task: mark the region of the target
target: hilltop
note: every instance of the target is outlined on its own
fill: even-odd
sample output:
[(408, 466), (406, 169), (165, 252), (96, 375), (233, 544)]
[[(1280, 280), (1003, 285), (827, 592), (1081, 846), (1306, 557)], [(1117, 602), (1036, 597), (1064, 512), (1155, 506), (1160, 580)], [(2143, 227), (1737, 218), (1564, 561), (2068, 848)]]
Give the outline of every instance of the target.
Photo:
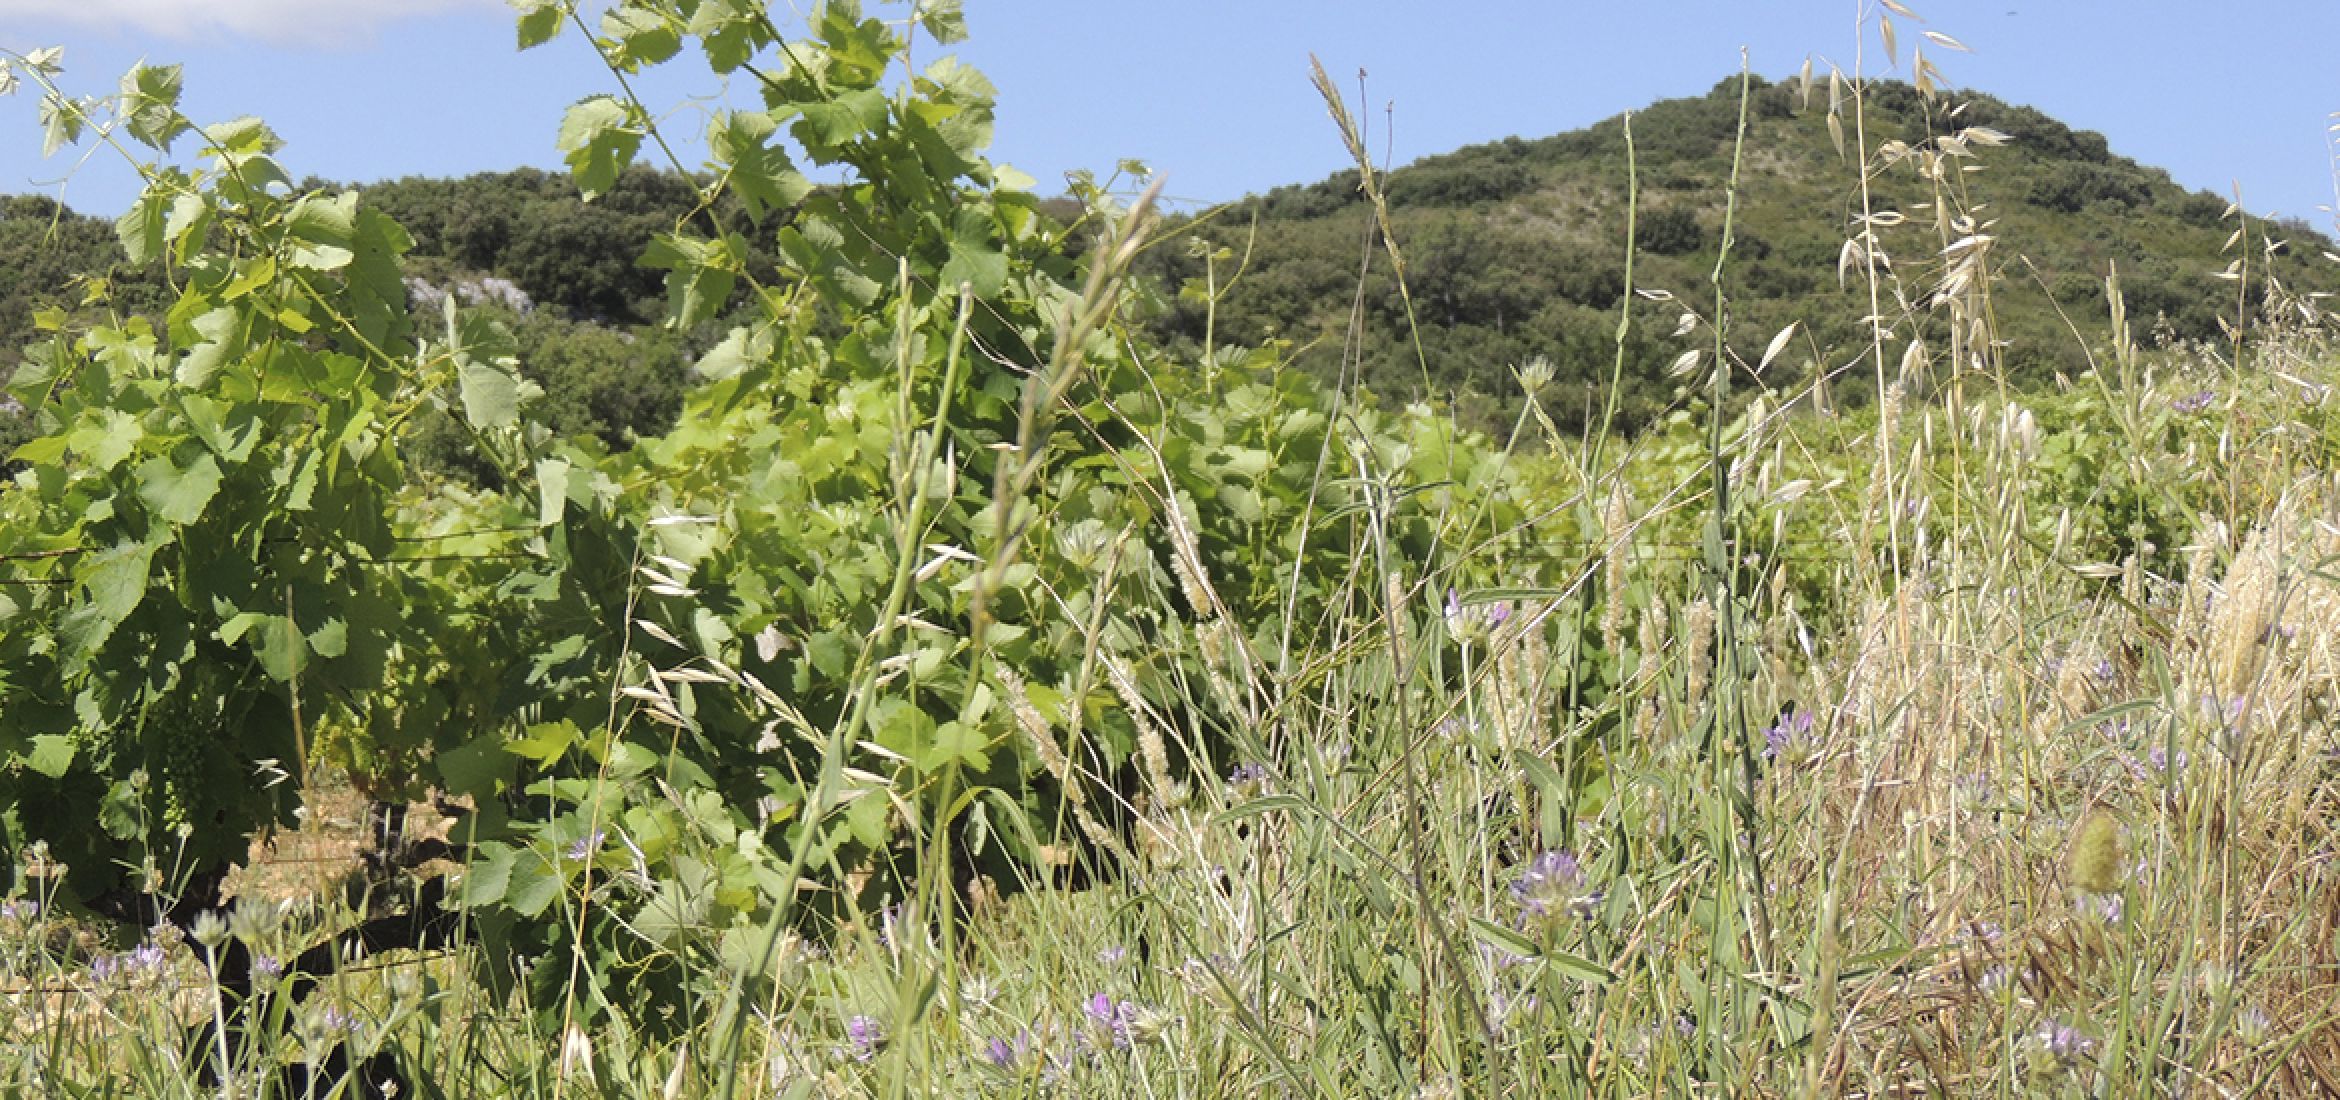
[[(2134, 329), (2146, 340), (2215, 342), (2237, 309), (2236, 285), (2215, 275), (2248, 253), (2247, 307), (2260, 302), (2261, 229), (2292, 241), (2276, 250), (2273, 270), (2290, 290), (2333, 290), (2340, 280), (2318, 254), (2330, 244), (2305, 225), (2258, 226), (2230, 244), (2238, 223), (2221, 197), (2177, 186), (2166, 172), (2111, 153), (2104, 138), (1984, 94), (1959, 92), (1928, 100), (1907, 84), (1879, 82), (1865, 88), (1865, 136), (1872, 151), (1966, 132), (1946, 183), (1977, 219), (1970, 232), (1988, 237), (1998, 340), (2011, 376), (2034, 381), (2086, 369), (2091, 343), (2108, 329), (2103, 278), (2117, 266)], [(1386, 396), (1421, 391), (1426, 359), (1430, 386), (1470, 407), (1476, 395), (1509, 398), (1511, 367), (1543, 355), (1559, 369), (1554, 414), (1580, 421), (1609, 378), (1624, 277), (1627, 195), (1626, 116), (1537, 141), (1514, 138), (1426, 158), (1390, 173), (1383, 183), (1420, 330), (1421, 360), (1407, 337), (1406, 311), (1385, 255), (1375, 255), (1362, 297), (1361, 378)], [(1840, 120), (1843, 152), (1830, 132), (1827, 88), (1757, 82), (1750, 106), (1734, 248), (1723, 285), (1732, 302), (1732, 346), (1750, 363), (1790, 321), (1802, 326), (1775, 369), (1804, 373), (1816, 362), (1840, 368), (1867, 351), (1868, 288), (1855, 266), (1841, 286), (1838, 260), (1862, 210), (1859, 139), (1847, 85)], [(1672, 393), (1663, 371), (1684, 349), (1711, 344), (1708, 330), (1669, 339), (1684, 308), (1712, 317), (1711, 275), (1722, 233), (1741, 83), (1733, 76), (1701, 97), (1664, 100), (1630, 116), (1641, 204), (1636, 286), (1671, 291), (1677, 303), (1640, 303), (1621, 410), (1628, 425), (1646, 420)], [(1224, 248), (1218, 279), (1249, 261), (1217, 307), (1215, 338), (1237, 343), (1290, 339), (1302, 365), (1328, 374), (1338, 367), (1373, 215), (1354, 171), (1240, 201), (1190, 224), (1194, 236)], [(1880, 231), (1907, 300), (1897, 304), (1888, 285), (1881, 313), (1924, 312), (1958, 229), (1937, 224), (1920, 157), (1870, 158), (1871, 208), (1907, 219)], [(1175, 285), (1205, 278), (1201, 249), (1170, 247), (1152, 253), (1150, 268)], [(1202, 296), (1187, 294), (1156, 327), (1190, 344), (1205, 338)], [(1868, 369), (1846, 374), (1835, 396), (1859, 401)]]

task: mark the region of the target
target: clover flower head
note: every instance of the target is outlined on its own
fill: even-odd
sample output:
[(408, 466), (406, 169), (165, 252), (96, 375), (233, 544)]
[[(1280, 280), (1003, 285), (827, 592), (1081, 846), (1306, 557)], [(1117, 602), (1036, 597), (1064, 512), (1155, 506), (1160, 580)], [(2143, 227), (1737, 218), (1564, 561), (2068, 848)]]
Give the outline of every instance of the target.
[(2042, 1022), (2032, 1036), (2038, 1050), (2064, 1068), (2073, 1067), (2094, 1048), (2094, 1042), (2069, 1023), (2057, 1019)]
[(1257, 762), (1246, 762), (1235, 767), (1229, 774), (1228, 782), (1239, 797), (1250, 798), (1266, 793), (1271, 787), (1270, 775), (1265, 765)]
[(1454, 587), (1447, 590), (1443, 613), (1450, 635), (1457, 641), (1470, 641), (1482, 639), (1507, 622), (1513, 612), (1513, 605), (1506, 600), (1466, 605)]
[(1515, 1018), (1532, 1014), (1537, 1008), (1540, 1002), (1538, 997), (1532, 993), (1512, 995), (1498, 988), (1489, 995), (1488, 1014), (1496, 1029), (1508, 1029)]
[(98, 957), (91, 964), (92, 978), (101, 983), (118, 979), (127, 981), (160, 972), (165, 962), (165, 953), (160, 945), (148, 942), (126, 952)]
[(983, 975), (975, 975), (963, 981), (960, 987), (961, 1000), (977, 1008), (989, 1008), (1000, 995), (1000, 989), (994, 981)]
[(883, 1025), (876, 1018), (866, 1015), (854, 1015), (848, 1019), (845, 1029), (849, 1055), (856, 1061), (865, 1063), (871, 1060), (886, 1041)]
[(1765, 760), (1783, 761), (1792, 766), (1802, 764), (1810, 759), (1816, 747), (1814, 733), (1816, 716), (1808, 709), (1798, 708), (1782, 717), (1765, 731), (1765, 748), (1762, 755)]
[(2252, 1005), (2238, 1013), (2235, 1022), (2236, 1034), (2244, 1043), (2254, 1047), (2262, 1043), (2272, 1034), (2273, 1024), (2268, 1014), (2260, 1007)]
[(1029, 1029), (1023, 1029), (1011, 1038), (995, 1037), (989, 1040), (983, 1051), (983, 1057), (994, 1068), (1012, 1073), (1019, 1073), (1038, 1060), (1040, 1052), (1038, 1040)]
[(591, 859), (599, 850), (606, 838), (605, 830), (595, 829), (590, 833), (579, 838), (568, 847), (564, 853), (570, 861), (583, 861)]
[(1587, 891), (1586, 876), (1577, 858), (1569, 852), (1558, 850), (1544, 850), (1524, 865), (1510, 887), (1513, 900), (1525, 915), (1540, 920), (1553, 918), (1564, 912), (1572, 912), (1581, 917), (1589, 917), (1603, 895), (1597, 891)]
[(1453, 739), (1468, 735), (1477, 731), (1477, 722), (1469, 717), (1457, 714), (1443, 719), (1433, 727), (1433, 733), (1442, 738)]
[(1131, 1024), (1139, 1010), (1134, 1003), (1126, 1000), (1116, 1001), (1107, 994), (1100, 992), (1091, 996), (1083, 1005), (1084, 1011), (1090, 1022), (1099, 1033), (1110, 1037), (1111, 1044), (1115, 1049), (1126, 1050), (1132, 1045)]

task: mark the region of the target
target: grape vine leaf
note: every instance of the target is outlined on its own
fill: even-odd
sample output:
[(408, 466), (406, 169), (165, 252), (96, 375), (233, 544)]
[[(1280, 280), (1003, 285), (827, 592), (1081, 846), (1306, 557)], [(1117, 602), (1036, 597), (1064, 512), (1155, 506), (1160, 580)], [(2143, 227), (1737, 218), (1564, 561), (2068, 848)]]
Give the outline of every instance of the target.
[(614, 48), (604, 50), (609, 63), (628, 72), (669, 60), (679, 51), (681, 41), (679, 35), (660, 13), (627, 3), (611, 8), (601, 19), (601, 32)]
[(550, 41), (560, 33), (564, 23), (565, 11), (559, 0), (511, 0), (519, 12), (517, 19), (517, 42), (519, 50), (527, 50)]
[(843, 94), (831, 100), (804, 104), (800, 122), (791, 130), (807, 149), (823, 159), (835, 159), (837, 148), (855, 140), (883, 125), (888, 113), (886, 100), (881, 90), (870, 88)]
[(144, 266), (161, 253), (165, 236), (166, 211), (164, 205), (167, 196), (151, 188), (141, 195), (115, 223), (118, 238), (132, 266)]
[(81, 454), (94, 470), (110, 470), (132, 454), (145, 433), (139, 419), (121, 410), (109, 408), (101, 411), (93, 422), (84, 422), (65, 437), (70, 449)]
[(718, 74), (731, 74), (752, 59), (756, 50), (772, 40), (761, 4), (746, 0), (700, 0), (684, 30), (700, 37), (702, 48), (711, 68)]
[(612, 95), (598, 94), (579, 101), (568, 108), (559, 129), (556, 143), (586, 199), (591, 200), (613, 187), (619, 171), (633, 160), (644, 137), (633, 110)]
[(70, 666), (75, 666), (96, 652), (145, 597), (154, 545), (141, 542), (126, 542), (100, 553), (86, 556), (75, 576), (88, 593), (88, 602), (65, 613), (57, 628)]
[(640, 261), (644, 266), (668, 270), (669, 324), (685, 330), (713, 316), (726, 303), (732, 291), (745, 246), (735, 235), (716, 240), (702, 240), (668, 233), (654, 239)]
[(922, 0), (917, 6), (915, 17), (920, 26), (939, 43), (946, 45), (956, 44), (966, 39), (967, 29), (963, 0)]
[(74, 755), (74, 744), (66, 735), (38, 735), (31, 739), (31, 751), (24, 756), (24, 766), (51, 779), (62, 779), (71, 767)]
[(949, 247), (949, 258), (937, 279), (946, 294), (963, 284), (970, 286), (978, 299), (989, 299), (998, 296), (1005, 287), (1008, 273), (1007, 257), (992, 244), (989, 214), (979, 207), (963, 207), (955, 217)]
[(507, 427), (517, 423), (521, 392), (519, 379), (512, 373), (493, 364), (467, 359), (458, 366), (460, 393), (466, 417), (473, 425), (483, 428)]
[(179, 65), (153, 66), (140, 64), (124, 76), (121, 87), (121, 111), (127, 132), (135, 139), (159, 151), (167, 152), (174, 138), (192, 127), (177, 109), (183, 87), (183, 70)]
[(778, 126), (767, 112), (721, 112), (709, 123), (707, 138), (712, 161), (725, 170), (724, 180), (741, 198), (752, 216), (760, 217), (766, 209), (786, 209), (804, 199), (812, 191), (810, 181), (793, 169), (784, 151), (768, 143)]
[(222, 474), (215, 458), (206, 452), (184, 468), (165, 457), (158, 456), (141, 464), (137, 471), (139, 498), (158, 516), (168, 522), (183, 526), (195, 523), (218, 491), (222, 480)]

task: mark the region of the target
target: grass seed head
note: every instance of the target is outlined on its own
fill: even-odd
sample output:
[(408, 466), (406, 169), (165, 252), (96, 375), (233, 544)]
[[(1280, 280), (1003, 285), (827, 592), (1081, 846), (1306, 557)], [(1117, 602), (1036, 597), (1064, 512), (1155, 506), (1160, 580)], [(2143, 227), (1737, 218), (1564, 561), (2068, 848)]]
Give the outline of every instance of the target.
[(2118, 893), (2123, 885), (2126, 857), (2119, 822), (2108, 812), (2100, 808), (2089, 810), (2074, 827), (2069, 857), (2069, 876), (2073, 886), (2086, 893), (2102, 895)]

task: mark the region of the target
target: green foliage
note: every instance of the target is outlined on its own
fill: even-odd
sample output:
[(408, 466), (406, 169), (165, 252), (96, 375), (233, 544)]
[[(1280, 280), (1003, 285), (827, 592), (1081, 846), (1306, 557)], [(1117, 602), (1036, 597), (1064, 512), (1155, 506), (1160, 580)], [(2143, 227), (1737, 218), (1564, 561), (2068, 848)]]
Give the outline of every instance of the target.
[[(168, 299), (166, 287), (151, 271), (125, 265), (112, 224), (78, 215), (51, 199), (17, 195), (0, 201), (0, 295), (0, 380), (5, 380), (23, 356), (23, 346), (62, 326), (71, 314), (88, 321), (115, 311), (157, 318)], [(20, 403), (0, 399), (0, 456), (32, 436), (34, 428)]]
[[(1604, 389), (1610, 373), (1626, 231), (1624, 120), (1615, 118), (1578, 133), (1476, 146), (1397, 169), (1383, 183), (1422, 331), (1408, 324), (1387, 257), (1374, 256), (1360, 356), (1365, 384), (1386, 396), (1449, 396), (1469, 421), (1488, 428), (1508, 422), (1509, 370), (1540, 356), (1555, 365), (1562, 387)], [(1968, 127), (1993, 127), (2012, 141), (1962, 159), (1961, 202), (1985, 203), (1993, 237), (2023, 242), (2022, 257), (1992, 255), (1994, 338), (2012, 378), (2026, 384), (2085, 371), (2095, 348), (2053, 306), (2063, 304), (2084, 333), (2106, 314), (2100, 285), (2117, 265), (2140, 328), (2173, 342), (2222, 340), (2213, 276), (2236, 257), (2224, 243), (2235, 227), (2218, 198), (2177, 188), (2165, 174), (2111, 154), (2100, 135), (2074, 131), (2035, 110), (1965, 91), (1931, 104), (1906, 83), (1870, 82), (1861, 89), (1872, 150), (1894, 140), (1912, 147)], [(1757, 84), (1750, 107), (1749, 164), (1727, 278), (1736, 354), (1752, 363), (1769, 337), (1794, 322), (1802, 335), (1766, 380), (1787, 389), (1819, 363), (1845, 364), (1867, 349), (1868, 290), (1857, 269), (1840, 282), (1839, 254), (1860, 204), (1826, 128), (1821, 96), (1807, 110), (1794, 86)], [(1241, 344), (1291, 340), (1301, 365), (1329, 380), (1339, 369), (1362, 242), (1373, 216), (1350, 169), (1319, 183), (1275, 189), (1185, 223), (1208, 247), (1152, 249), (1140, 267), (1172, 287), (1201, 285), (1205, 255), (1223, 246), (1249, 261), (1212, 306), (1215, 338)], [(1680, 311), (1713, 316), (1707, 277), (1713, 268), (1738, 110), (1736, 77), (1706, 96), (1662, 101), (1631, 116), (1643, 197), (1637, 226), (1640, 287), (1673, 291), (1681, 305), (1644, 309), (1642, 324), (1660, 332), (1637, 336), (1625, 370), (1622, 426), (1637, 429), (1675, 399), (1665, 365), (1706, 338), (1662, 339)], [(1906, 295), (1918, 302), (1945, 276), (1944, 232), (1926, 213), (1934, 197), (1913, 156), (1884, 159), (1870, 175), (1875, 205), (1910, 220), (1885, 242)], [(2294, 242), (2264, 263), (2254, 253), (2244, 308), (2256, 311), (2267, 273), (2295, 291), (2340, 289), (2329, 268), (2315, 263), (2316, 236), (2289, 233)], [(1202, 294), (1177, 302), (1150, 327), (1175, 349), (1198, 348), (1207, 324)], [(1597, 421), (1602, 402), (1554, 402), (1557, 423), (1573, 430)], [(1872, 397), (1856, 371), (1832, 395), (1851, 404)], [(1937, 344), (1945, 327), (1919, 309), (1913, 325)], [(2045, 294), (2030, 276), (2034, 267), (2051, 283), (2088, 292)]]
[[(399, 546), (391, 516), (402, 473), (389, 430), (413, 395), (402, 359), (412, 351), (397, 272), (406, 234), (348, 193), (275, 194), (274, 136), (254, 122), (207, 128), (208, 167), (159, 171), (131, 214), (169, 208), (153, 250), (179, 288), (163, 333), (143, 318), (87, 323), (32, 349), (10, 385), (39, 435), (14, 451), (15, 489), (0, 495), (0, 527), (19, 550), (0, 607), (0, 661), (12, 693), (0, 715), (0, 800), (13, 808), (3, 827), (10, 857), (37, 840), (72, 868), (75, 891), (93, 900), (168, 868), (205, 868), (240, 859), (252, 832), (291, 821), (299, 790), (265, 780), (304, 770), (304, 725), (366, 714), (399, 646), (422, 622), (400, 614), (407, 595), (389, 560)], [(165, 129), (151, 85), (133, 95), (141, 125)], [(99, 811), (26, 813), (27, 808), (72, 806)]]
[[(75, 904), (140, 917), (139, 894), (208, 882), (296, 808), (328, 761), (378, 798), (455, 795), (468, 975), (321, 983), (393, 1004), (358, 1029), (324, 1011), (261, 1037), (257, 1060), (324, 1075), (319, 1050), (381, 1055), (497, 1094), (828, 1091), (1141, 1093), (1812, 1094), (1927, 1084), (2145, 1091), (2172, 1065), (2240, 1093), (2314, 1034), (2315, 880), (2288, 872), (2335, 795), (2313, 640), (2331, 617), (2314, 530), (2336, 434), (2315, 323), (2232, 360), (2168, 358), (2222, 389), (2166, 393), (2118, 326), (2103, 370), (2042, 396), (1913, 340), (1892, 400), (1844, 415), (1777, 380), (1785, 337), (1708, 380), (1667, 402), (1620, 394), (1633, 445), (1577, 452), (1552, 421), (1606, 403), (1592, 379), (1524, 367), (1513, 441), (1541, 432), (1555, 455), (1492, 446), (1421, 403), (1391, 408), (1291, 368), (1289, 341), (1214, 345), (1189, 367), (1134, 327), (1156, 307), (1123, 266), (1160, 240), (1092, 184), (1051, 205), (984, 160), (991, 91), (949, 60), (907, 76), (911, 33), (960, 34), (948, 0), (890, 21), (832, 1), (784, 49), (759, 4), (622, 0), (600, 24), (602, 57), (625, 73), (687, 58), (758, 75), (761, 121), (729, 122), (714, 175), (657, 177), (691, 196), (686, 212), (633, 225), (663, 328), (630, 330), (418, 289), (461, 275), (356, 192), (285, 185), (271, 134), (251, 120), (203, 129), (206, 165), (152, 164), (147, 195), (105, 235), (174, 291), (159, 315), (52, 314), (13, 386), (33, 425), (0, 516), (0, 851), (45, 848), (43, 873), (11, 864), (0, 972), (40, 965)], [(1467, 180), (1424, 175), (1407, 243), (1412, 293), (1369, 287), (1372, 324), (1408, 326), (1431, 384), (1466, 386), (1525, 315), (1577, 362), (1623, 348), (1631, 379), (1657, 393), (1662, 324), (1614, 328), (1625, 275), (1603, 261), (1556, 262), (1550, 298), (1475, 281)], [(0, 1074), (0, 1087), (184, 1092), (180, 1002), (128, 954), (74, 970), (101, 1008), (42, 1026), (99, 1040)], [(615, 96), (611, 126), (570, 128), (595, 209), (623, 202), (649, 115)], [(184, 134), (174, 78), (142, 69), (108, 118), (57, 98), (50, 128)], [(1712, 246), (1674, 174), (1645, 225), (1661, 268)], [(1749, 287), (1793, 288), (1812, 241), (1738, 225)], [(256, 905), (193, 942), (283, 949), (283, 916)], [(598, 404), (685, 360), (696, 377), (667, 410)], [(1900, 1054), (1836, 1059), (1825, 1037), (1893, 1043), (1912, 996), (1939, 1007)], [(319, 927), (357, 925), (279, 983), (304, 983), (379, 926), (332, 907)], [(568, 7), (522, 3), (521, 43), (555, 40)], [(2272, 885), (2230, 913), (2200, 902), (2237, 873)], [(1709, 142), (1719, 89), (1664, 146)], [(2235, 1012), (2243, 995), (2294, 1013), (2293, 1035)], [(215, 1012), (287, 1005), (221, 980)], [(1756, 87), (1750, 117), (1793, 120), (1785, 89)], [(808, 923), (834, 936), (818, 962), (783, 939)], [(1354, 200), (1306, 190), (1281, 201), (1346, 217)], [(2051, 278), (2048, 294), (2112, 301), (2089, 277)], [(2188, 576), (2153, 557), (2198, 531)], [(2176, 294), (2146, 271), (2127, 301)], [(1043, 886), (1003, 910), (990, 885)], [(1483, 250), (1525, 272), (1532, 246)], [(2149, 251), (2104, 235), (2125, 269)]]
[(1637, 243), (1651, 253), (1661, 256), (1680, 256), (1696, 252), (1706, 245), (1706, 235), (1694, 211), (1684, 206), (1666, 206), (1649, 211), (1643, 215), (1637, 230)]
[(513, 280), (540, 308), (551, 308), (573, 319), (622, 326), (654, 324), (663, 318), (661, 277), (639, 263), (654, 241), (689, 221), (699, 201), (699, 181), (673, 173), (628, 165), (589, 203), (570, 179), (529, 169), (477, 175), (459, 180), (403, 179), (366, 187), (363, 194), (415, 234), (417, 258), (445, 261), (444, 272), (486, 274)]
[[(780, 59), (758, 8), (700, 4), (693, 18), (638, 0), (612, 10), (627, 69), (757, 43), (766, 121), (728, 126), (724, 170), (683, 218), (627, 208), (628, 195), (688, 181), (629, 168), (647, 126), (631, 102), (603, 97), (573, 113), (560, 138), (591, 204), (558, 206), (578, 233), (626, 234), (665, 283), (664, 335), (465, 307), (444, 294), (428, 341), (411, 335), (406, 231), (356, 192), (285, 188), (272, 134), (251, 121), (207, 128), (211, 168), (162, 167), (126, 224), (169, 212), (132, 250), (183, 287), (161, 336), (139, 319), (86, 323), (51, 341), (16, 382), (40, 429), (0, 510), (15, 573), (0, 611), (0, 680), (27, 686), (0, 709), (0, 800), (95, 811), (10, 817), (0, 843), (45, 842), (89, 903), (145, 886), (147, 867), (216, 872), (299, 806), (309, 767), (328, 754), (379, 798), (442, 791), (475, 807), (457, 831), (474, 858), (459, 891), (495, 983), (523, 985), (545, 1016), (618, 1014), (651, 1029), (683, 1027), (687, 1008), (765, 988), (755, 945), (807, 912), (799, 881), (824, 884), (823, 906), (871, 904), (929, 874), (1050, 867), (1072, 837), (1065, 807), (1089, 784), (1119, 785), (1140, 742), (1135, 706), (1178, 715), (1181, 766), (1208, 773), (1258, 743), (1239, 715), (1180, 696), (1180, 685), (1245, 669), (1280, 606), (1326, 601), (1303, 640), (1374, 614), (1330, 603), (1377, 540), (1424, 564), (1521, 520), (1500, 458), (1422, 407), (1391, 415), (1315, 387), (1269, 354), (1222, 353), (1210, 373), (1162, 373), (1114, 315), (1142, 219), (1090, 191), (1072, 228), (986, 162), (992, 88), (951, 58), (895, 82), (905, 32), (842, 1), (821, 6)], [(560, 250), (529, 248), (532, 179), (508, 177), (509, 214), (439, 200), (430, 186), (392, 185), (380, 194), (432, 226), (443, 257), (554, 260)], [(1083, 772), (1052, 771), (1019, 712), (1027, 707), (1080, 737)], [(695, 352), (698, 381), (669, 415), (656, 380)], [(470, 474), (469, 484), (409, 475), (406, 454)], [(558, 275), (536, 283), (557, 298), (616, 280)], [(512, 963), (573, 952), (592, 963), (575, 987), (563, 967)], [(759, 228), (749, 214), (785, 198), (796, 210)], [(523, 41), (544, 36), (540, 7), (520, 13)], [(728, 313), (728, 332), (702, 343), (692, 330)], [(806, 188), (799, 158), (840, 181)], [(942, 6), (919, 25), (957, 26)]]

